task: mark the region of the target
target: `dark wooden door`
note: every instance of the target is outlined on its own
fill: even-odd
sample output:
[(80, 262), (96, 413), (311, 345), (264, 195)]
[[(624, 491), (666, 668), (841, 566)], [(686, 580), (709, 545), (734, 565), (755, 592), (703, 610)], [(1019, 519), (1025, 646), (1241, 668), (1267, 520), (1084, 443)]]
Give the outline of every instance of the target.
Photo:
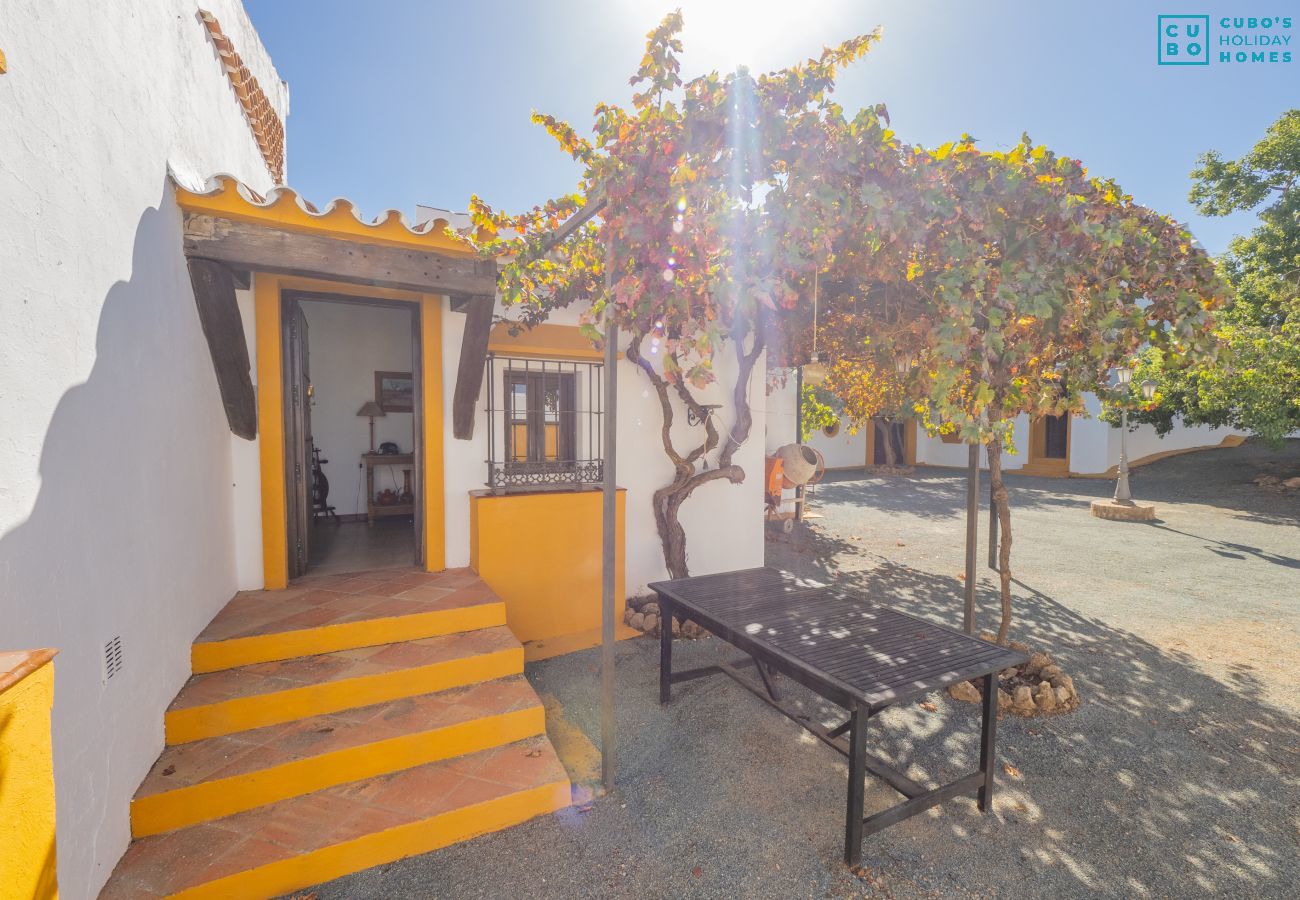
[(1044, 424), (1044, 458), (1063, 460), (1067, 458), (1068, 448), (1069, 415), (1064, 415), (1046, 417)]
[(305, 574), (310, 556), (311, 527), (311, 451), (313, 444), (311, 429), (311, 405), (313, 390), (310, 378), (308, 325), (300, 303), (295, 300), (285, 300), (282, 310), (285, 326), (284, 345), (285, 387), (285, 437), (288, 575), (291, 579)]

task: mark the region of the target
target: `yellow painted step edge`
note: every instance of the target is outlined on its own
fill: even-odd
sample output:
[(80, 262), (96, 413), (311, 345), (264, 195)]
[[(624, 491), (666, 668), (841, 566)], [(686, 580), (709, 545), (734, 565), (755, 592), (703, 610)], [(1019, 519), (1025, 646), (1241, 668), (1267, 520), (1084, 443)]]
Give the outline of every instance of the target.
[(459, 608), (300, 629), (281, 633), (196, 643), (192, 647), (192, 672), (199, 674), (247, 665), (398, 642), (505, 625), (506, 611), (503, 601)]
[(423, 820), (378, 832), (221, 878), (172, 895), (185, 900), (214, 900), (238, 897), (247, 899), (272, 897), (403, 858), (439, 849), (477, 836), (496, 831), (566, 807), (570, 804), (570, 786), (567, 779), (451, 811)]
[(511, 648), (423, 666), (311, 685), (169, 711), (165, 715), (166, 744), (173, 745), (294, 720), (446, 689), (523, 673), (523, 647)]
[(205, 782), (135, 799), (131, 805), (132, 837), (144, 837), (211, 820), (331, 787), (508, 744), (545, 733), (545, 714), (542, 704), (532, 707), (364, 744), (234, 776)]

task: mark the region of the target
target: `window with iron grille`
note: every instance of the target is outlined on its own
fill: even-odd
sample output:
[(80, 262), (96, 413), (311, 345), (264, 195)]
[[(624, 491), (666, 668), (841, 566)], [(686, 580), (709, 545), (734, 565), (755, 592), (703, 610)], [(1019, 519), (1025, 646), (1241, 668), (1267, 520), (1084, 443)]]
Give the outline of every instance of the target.
[(594, 484), (603, 480), (601, 417), (603, 410), (601, 363), (505, 357), (489, 353), (486, 366), (488, 433), (488, 486), (496, 490), (522, 490)]

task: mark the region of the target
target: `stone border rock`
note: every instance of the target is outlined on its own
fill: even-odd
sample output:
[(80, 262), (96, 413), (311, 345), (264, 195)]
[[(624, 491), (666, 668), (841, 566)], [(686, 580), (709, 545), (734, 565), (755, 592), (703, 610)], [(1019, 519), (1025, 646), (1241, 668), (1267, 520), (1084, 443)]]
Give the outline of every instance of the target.
[[(653, 596), (628, 598), (624, 619), (625, 624), (648, 635), (660, 636), (661, 617), (660, 606)], [(709, 636), (707, 631), (694, 622), (688, 621), (683, 625), (674, 620), (672, 626), (674, 635), (689, 639), (697, 639)]]
[(1114, 521), (1154, 521), (1156, 517), (1154, 505), (1130, 501), (1128, 502), (1106, 499), (1092, 501), (1090, 505), (1091, 514), (1096, 517)]
[[(1045, 652), (1032, 652), (1028, 646), (1020, 642), (1010, 641), (1009, 646), (1030, 656), (1024, 665), (1003, 670), (998, 676), (998, 712), (1006, 712), (1025, 717), (1066, 713), (1078, 708), (1080, 699), (1071, 677), (1063, 672)], [(951, 686), (946, 690), (949, 696), (962, 702), (981, 703), (982, 695), (977, 682), (965, 681)], [(996, 640), (992, 634), (981, 634), (982, 639), (991, 641)]]

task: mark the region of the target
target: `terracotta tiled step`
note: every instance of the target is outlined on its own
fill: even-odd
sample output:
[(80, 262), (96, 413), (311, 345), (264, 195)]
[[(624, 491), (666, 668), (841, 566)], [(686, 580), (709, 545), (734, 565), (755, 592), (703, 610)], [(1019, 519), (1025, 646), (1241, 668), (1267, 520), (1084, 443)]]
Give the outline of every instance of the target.
[(523, 672), (523, 649), (507, 627), (499, 627), (245, 666), (192, 676), (165, 714), (166, 743), (178, 744), (427, 693), (518, 674)]
[(547, 738), (538, 737), (489, 750), (328, 789), (134, 842), (116, 869), (100, 900), (176, 895), (187, 898), (270, 897), (500, 829), (570, 805), (570, 784)]
[(341, 784), (490, 748), (545, 733), (543, 704), (523, 675), (211, 738), (166, 748), (137, 792), (131, 808), (132, 834), (137, 837), (165, 832)]
[(421, 638), (506, 624), (505, 605), (468, 569), (434, 573), (398, 569), (387, 571), (302, 579), (286, 590), (238, 593), (205, 629), (192, 647), (192, 669), (197, 674), (233, 667)]

